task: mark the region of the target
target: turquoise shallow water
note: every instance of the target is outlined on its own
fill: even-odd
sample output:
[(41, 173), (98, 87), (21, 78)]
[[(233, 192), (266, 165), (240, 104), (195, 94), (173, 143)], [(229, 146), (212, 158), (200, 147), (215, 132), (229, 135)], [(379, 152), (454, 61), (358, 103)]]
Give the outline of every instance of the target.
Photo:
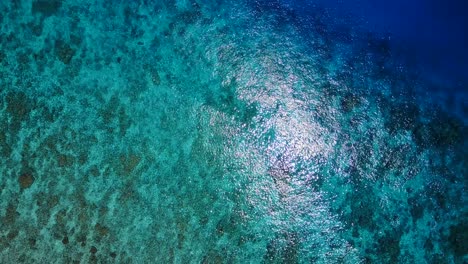
[(268, 4), (237, 1), (78, 1), (2, 1), (0, 21), (0, 263), (463, 263), (468, 260), (466, 150), (466, 105), (458, 103), (448, 113), (446, 105), (424, 92), (427, 83), (395, 59), (386, 41), (355, 30), (327, 25), (325, 15), (318, 10), (304, 23), (287, 9), (279, 10)]

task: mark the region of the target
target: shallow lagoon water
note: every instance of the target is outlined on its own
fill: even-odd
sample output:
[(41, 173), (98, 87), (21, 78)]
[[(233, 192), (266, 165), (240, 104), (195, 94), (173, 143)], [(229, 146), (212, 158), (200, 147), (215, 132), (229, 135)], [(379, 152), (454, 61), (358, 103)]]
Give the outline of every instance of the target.
[(56, 1), (37, 0), (1, 2), (0, 83), (0, 263), (463, 263), (467, 261), (466, 128), (464, 105), (458, 105), (453, 112), (423, 91), (429, 83), (395, 58), (386, 40), (349, 28), (327, 24), (327, 15), (317, 9), (305, 17), (295, 16), (294, 11), (268, 2), (216, 1)]

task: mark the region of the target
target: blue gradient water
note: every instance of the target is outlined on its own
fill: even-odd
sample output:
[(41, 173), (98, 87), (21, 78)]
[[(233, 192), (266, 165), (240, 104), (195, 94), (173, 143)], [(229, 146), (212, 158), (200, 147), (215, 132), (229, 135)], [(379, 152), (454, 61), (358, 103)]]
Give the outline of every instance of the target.
[(24, 0), (0, 3), (0, 263), (463, 263), (467, 261), (466, 101), (459, 99), (464, 90), (450, 85), (455, 77), (413, 59), (399, 40), (394, 42), (359, 24), (360, 18), (342, 15), (337, 7), (317, 2), (243, 1), (99, 1)]
[(467, 81), (466, 72), (468, 68), (468, 53), (465, 48), (468, 44), (468, 35), (465, 30), (468, 23), (468, 2), (460, 0), (441, 1), (437, 0), (423, 0), (405, 1), (401, 0), (389, 1), (372, 1), (368, 0), (348, 1), (333, 0), (297, 1), (290, 1), (284, 0), (280, 2), (287, 4), (300, 12), (306, 10), (305, 5), (314, 5), (323, 7), (335, 17), (348, 17), (348, 23), (352, 20), (355, 24), (363, 29), (385, 37), (390, 37), (392, 42), (407, 50), (404, 54), (426, 71), (434, 72), (444, 76), (438, 78), (450, 79), (455, 86), (462, 80), (465, 86)]

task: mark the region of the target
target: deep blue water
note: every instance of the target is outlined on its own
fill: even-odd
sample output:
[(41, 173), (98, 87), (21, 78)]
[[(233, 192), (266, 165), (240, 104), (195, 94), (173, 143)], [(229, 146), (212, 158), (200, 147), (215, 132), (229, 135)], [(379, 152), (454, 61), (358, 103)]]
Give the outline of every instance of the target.
[(461, 82), (466, 88), (468, 63), (468, 53), (466, 49), (468, 42), (467, 26), (468, 22), (468, 3), (462, 0), (440, 1), (417, 0), (413, 1), (341, 1), (337, 0), (325, 1), (282, 1), (301, 13), (306, 10), (303, 6), (312, 5), (323, 7), (334, 17), (348, 17), (347, 23), (353, 23), (367, 31), (376, 33), (384, 37), (388, 37), (397, 45), (407, 50), (405, 56), (409, 57), (425, 69), (436, 73), (442, 78), (447, 78), (460, 89)]
[(161, 1), (43, 0), (0, 1), (0, 263), (468, 263), (468, 245), (466, 87), (466, 11), (464, 2), (396, 1), (389, 2), (297, 1), (165, 0)]
[(423, 89), (428, 92), (428, 96), (434, 96), (434, 101), (438, 101), (455, 111), (466, 111), (468, 77), (468, 52), (466, 48), (468, 44), (468, 2), (459, 0), (443, 1), (433, 0), (399, 1), (364, 1), (318, 0), (314, 1), (306, 0), (296, 1), (286, 0), (264, 2), (270, 4), (274, 3), (280, 9), (286, 8), (291, 10), (302, 19), (303, 26), (307, 27), (309, 23), (309, 18), (314, 16), (315, 10), (320, 9), (322, 13), (326, 14), (326, 23), (347, 27), (352, 27), (364, 34), (372, 33), (379, 38), (386, 39), (393, 50), (393, 59), (399, 58), (404, 66), (410, 68), (422, 78), (428, 80), (429, 85)]

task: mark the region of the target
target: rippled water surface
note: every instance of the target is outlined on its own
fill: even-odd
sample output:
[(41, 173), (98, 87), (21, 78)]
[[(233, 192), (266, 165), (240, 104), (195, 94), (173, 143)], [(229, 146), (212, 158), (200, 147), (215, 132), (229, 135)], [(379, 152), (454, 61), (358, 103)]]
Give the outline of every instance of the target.
[(330, 23), (325, 11), (312, 7), (304, 17), (285, 6), (263, 1), (183, 1), (20, 0), (0, 2), (0, 263), (464, 263), (468, 260), (466, 102), (458, 100), (446, 102), (425, 92), (431, 84), (397, 59), (388, 41), (353, 28)]

